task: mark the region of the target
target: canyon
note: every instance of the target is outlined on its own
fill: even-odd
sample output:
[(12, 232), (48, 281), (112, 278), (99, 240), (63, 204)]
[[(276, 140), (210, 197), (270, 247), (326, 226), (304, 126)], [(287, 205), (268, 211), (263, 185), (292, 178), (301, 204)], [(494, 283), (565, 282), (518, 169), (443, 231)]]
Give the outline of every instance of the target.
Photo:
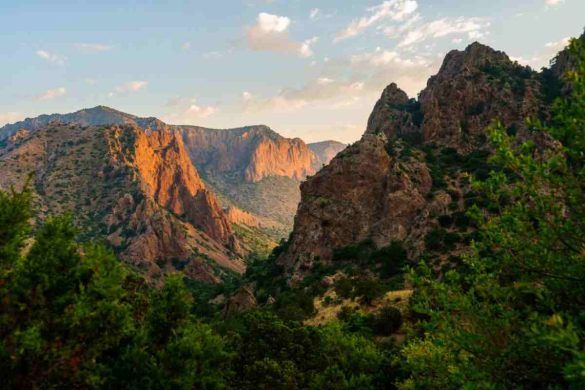
[[(153, 280), (158, 280), (167, 272), (182, 269), (189, 278), (209, 283), (216, 283), (245, 271), (244, 259), (252, 252), (268, 252), (289, 232), (299, 196), (299, 182), (316, 171), (335, 150), (341, 150), (345, 145), (330, 141), (319, 147), (327, 152), (317, 154), (300, 139), (286, 139), (264, 125), (227, 130), (208, 129), (194, 126), (172, 126), (154, 118), (141, 118), (103, 106), (67, 114), (44, 115), (3, 127), (0, 131), (0, 187), (7, 189), (13, 186), (19, 189), (29, 180), (42, 219), (51, 214), (70, 213), (89, 239), (105, 238), (121, 257)], [(270, 207), (280, 201), (281, 207)]]

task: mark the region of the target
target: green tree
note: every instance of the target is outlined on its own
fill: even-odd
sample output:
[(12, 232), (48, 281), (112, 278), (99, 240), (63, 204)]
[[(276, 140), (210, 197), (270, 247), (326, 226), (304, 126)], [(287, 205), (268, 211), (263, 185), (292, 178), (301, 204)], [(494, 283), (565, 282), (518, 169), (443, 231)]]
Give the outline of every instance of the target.
[[(31, 238), (29, 220), (31, 215), (30, 194), (26, 189), (21, 192), (0, 192), (0, 252), (2, 256), (2, 275), (0, 287), (0, 374), (3, 379), (2, 387), (11, 388), (45, 388), (50, 387), (79, 388), (188, 388), (217, 389), (226, 388), (230, 374), (231, 354), (227, 352), (224, 340), (207, 325), (201, 324), (191, 315), (193, 299), (179, 275), (170, 276), (161, 289), (147, 287), (145, 280), (129, 271), (105, 246), (94, 244), (79, 244), (75, 238), (77, 233), (70, 216), (50, 217)], [(27, 239), (33, 243), (27, 251), (23, 246)]]
[(411, 276), (416, 291), (411, 308), (423, 316), (424, 337), (411, 340), (403, 350), (406, 368), (410, 371), (410, 378), (400, 384), (404, 388), (506, 388), (585, 387), (585, 232), (583, 228), (585, 221), (585, 49), (582, 41), (573, 40), (570, 49), (576, 65), (566, 76), (570, 94), (554, 103), (552, 124), (547, 128), (532, 120), (533, 134), (523, 143), (507, 134), (503, 125), (494, 125), (490, 133), (496, 152), (492, 161), (502, 169), (491, 173), (487, 180), (473, 183), (477, 191), (487, 196), (495, 213), (490, 214), (476, 207), (471, 212), (480, 225), (480, 233), (471, 254), (464, 259), (466, 268), (448, 271), (440, 282), (430, 267), (423, 266)]

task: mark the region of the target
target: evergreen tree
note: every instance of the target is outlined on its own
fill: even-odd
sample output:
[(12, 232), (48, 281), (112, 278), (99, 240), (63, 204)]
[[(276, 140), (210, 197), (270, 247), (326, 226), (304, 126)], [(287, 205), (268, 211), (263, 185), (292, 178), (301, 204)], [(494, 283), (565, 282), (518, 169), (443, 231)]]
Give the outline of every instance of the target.
[(497, 124), (490, 131), (496, 153), (493, 161), (502, 169), (491, 173), (488, 180), (473, 183), (476, 189), (490, 199), (491, 209), (499, 211), (491, 215), (477, 208), (471, 212), (480, 223), (480, 234), (462, 269), (447, 272), (439, 281), (429, 267), (423, 266), (411, 276), (416, 292), (412, 305), (413, 310), (428, 318), (423, 323), (424, 336), (410, 341), (403, 351), (406, 368), (411, 372), (411, 377), (400, 385), (404, 388), (506, 388), (585, 387), (585, 187), (585, 49), (582, 41), (573, 40), (570, 49), (577, 65), (565, 76), (570, 94), (556, 102), (553, 109), (554, 118), (550, 127), (545, 129), (539, 122), (531, 121), (534, 133), (530, 138), (540, 141), (538, 146), (532, 141), (522, 142), (506, 134), (504, 126)]

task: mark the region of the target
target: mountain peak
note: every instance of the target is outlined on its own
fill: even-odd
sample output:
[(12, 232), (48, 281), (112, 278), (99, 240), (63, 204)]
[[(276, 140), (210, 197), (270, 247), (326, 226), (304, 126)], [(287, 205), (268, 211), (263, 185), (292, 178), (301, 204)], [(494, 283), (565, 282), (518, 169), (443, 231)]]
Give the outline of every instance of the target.
[(127, 113), (123, 112), (119, 110), (103, 105), (97, 105), (97, 106), (89, 108), (84, 108), (77, 111), (77, 113), (82, 112), (106, 113), (116, 114), (124, 116), (132, 117), (136, 117), (137, 116)]
[(505, 64), (512, 64), (512, 62), (505, 52), (493, 49), (489, 46), (476, 42), (469, 44), (463, 51), (459, 50), (452, 50), (446, 55), (438, 74), (439, 75), (445, 74), (450, 77), (462, 72), (468, 72), (479, 69), (486, 65)]

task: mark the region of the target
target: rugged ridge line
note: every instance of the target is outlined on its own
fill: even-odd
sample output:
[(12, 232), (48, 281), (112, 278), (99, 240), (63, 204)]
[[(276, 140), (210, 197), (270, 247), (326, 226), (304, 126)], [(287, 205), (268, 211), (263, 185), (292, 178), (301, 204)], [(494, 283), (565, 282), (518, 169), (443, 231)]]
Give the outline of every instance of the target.
[(12, 185), (21, 186), (30, 171), (35, 173), (34, 191), (41, 214), (71, 213), (90, 239), (105, 237), (122, 258), (142, 271), (154, 282), (164, 273), (181, 268), (193, 279), (217, 284), (226, 274), (226, 270), (242, 274), (244, 266), (240, 256), (244, 254), (239, 245), (226, 216), (215, 197), (205, 186), (188, 156), (180, 135), (165, 129), (148, 133), (135, 125), (85, 126), (53, 123), (27, 134), (12, 138), (0, 151), (0, 169), (7, 174), (0, 176), (0, 187), (7, 188)]
[[(447, 54), (438, 73), (431, 77), (417, 100), (411, 99), (393, 83), (385, 89), (370, 115), (365, 133), (362, 138), (339, 154), (326, 167), (301, 185), (301, 200), (295, 219), (293, 232), (285, 250), (277, 260), (293, 283), (303, 279), (316, 264), (330, 264), (337, 249), (368, 241), (380, 248), (398, 240), (405, 248), (412, 260), (424, 252), (439, 264), (449, 264), (449, 258), (465, 248), (471, 228), (443, 224), (456, 219), (463, 220), (465, 204), (471, 194), (464, 171), (472, 169), (477, 174), (486, 174), (489, 149), (485, 130), (496, 118), (509, 126), (508, 131), (516, 133), (522, 138), (529, 137), (537, 142), (547, 142), (546, 137), (535, 137), (525, 125), (525, 117), (547, 117), (544, 95), (551, 78), (511, 61), (506, 54), (475, 42), (462, 51), (454, 50)], [(444, 244), (434, 238), (445, 234), (455, 241), (447, 252), (436, 249)]]

